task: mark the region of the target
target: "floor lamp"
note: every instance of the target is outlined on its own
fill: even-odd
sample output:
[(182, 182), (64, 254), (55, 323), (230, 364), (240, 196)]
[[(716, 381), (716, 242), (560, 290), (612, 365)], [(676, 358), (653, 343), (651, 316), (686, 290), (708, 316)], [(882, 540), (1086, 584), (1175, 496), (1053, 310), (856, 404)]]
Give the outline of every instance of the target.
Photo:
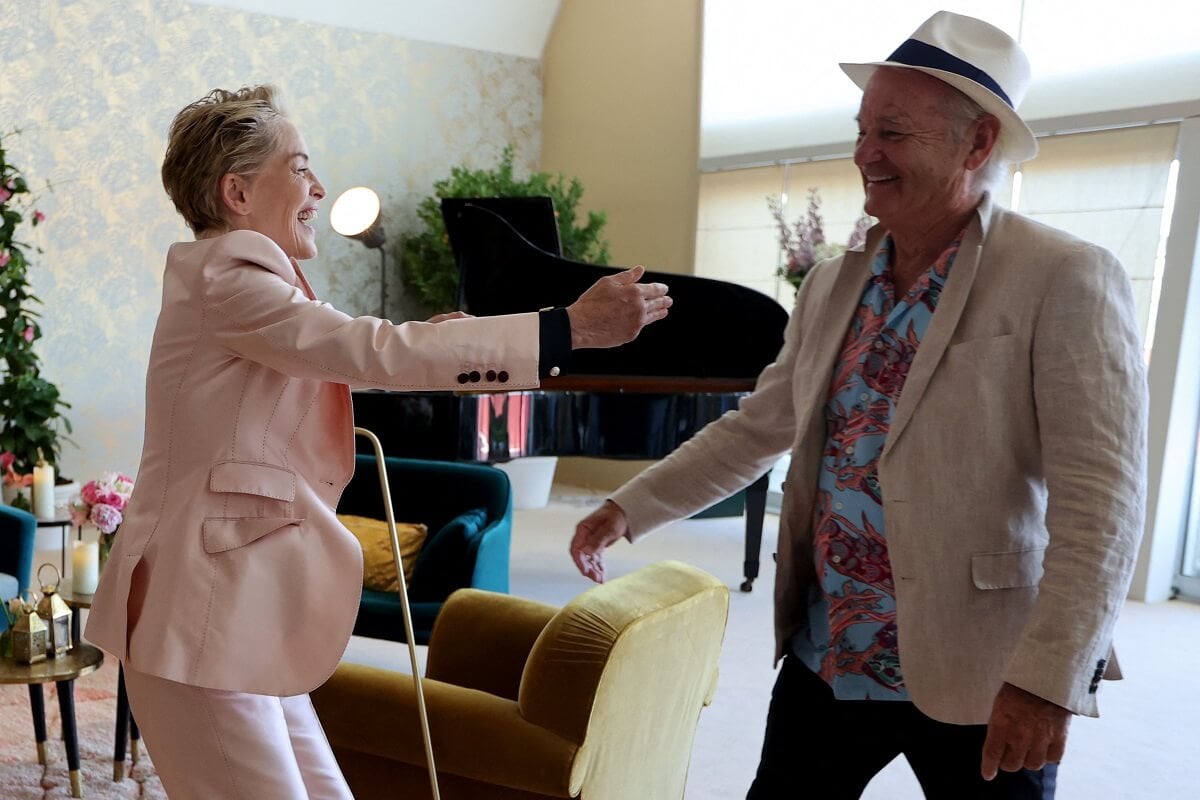
[(360, 241), (368, 248), (378, 249), (380, 254), (380, 304), (379, 317), (386, 318), (386, 296), (387, 292), (386, 269), (386, 251), (382, 246), (387, 240), (382, 224), (381, 206), (378, 195), (368, 187), (358, 186), (346, 190), (335, 200), (330, 213), (330, 222), (335, 231), (341, 235)]

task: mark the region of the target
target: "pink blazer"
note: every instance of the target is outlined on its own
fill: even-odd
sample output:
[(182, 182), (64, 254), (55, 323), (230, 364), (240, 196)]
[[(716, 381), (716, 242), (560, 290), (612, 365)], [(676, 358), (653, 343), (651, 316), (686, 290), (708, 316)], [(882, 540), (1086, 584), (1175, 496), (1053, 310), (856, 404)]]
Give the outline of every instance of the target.
[[(888, 546), (895, 579), (901, 671), (914, 704), (935, 719), (957, 724), (985, 724), (999, 686), (1006, 681), (1080, 714), (1097, 715), (1096, 693), (1101, 676), (1117, 676), (1111, 652), (1114, 626), (1127, 590), (1144, 521), (1147, 398), (1141, 344), (1128, 277), (1111, 253), (985, 201), (967, 231), (935, 313), (910, 369), (879, 464)], [(775, 595), (776, 657), (805, 620), (808, 596), (815, 583), (812, 521), (819, 463), (826, 437), (824, 411), (831, 375), (885, 231), (875, 228), (864, 249), (818, 264), (802, 286), (777, 360), (760, 374), (755, 392), (739, 406), (612, 496), (629, 518), (633, 538), (705, 507), (756, 479), (789, 450), (791, 458), (780, 519)]]
[(165, 266), (162, 307), (154, 335), (147, 376), (145, 439), (135, 490), (98, 588), (85, 633), (88, 639), (136, 670), (178, 682), (210, 688), (282, 696), (307, 692), (324, 682), (339, 661), (355, 621), (363, 576), (360, 545), (334, 518), (338, 500), (353, 471), (354, 452), (349, 385), (402, 390), (457, 389), (460, 372), (507, 373), (505, 384), (483, 381), (471, 388), (526, 388), (538, 385), (538, 314), (397, 325), (374, 317), (353, 318), (317, 301), (302, 274), (271, 239), (254, 232), (236, 231), (216, 238), (172, 245)]

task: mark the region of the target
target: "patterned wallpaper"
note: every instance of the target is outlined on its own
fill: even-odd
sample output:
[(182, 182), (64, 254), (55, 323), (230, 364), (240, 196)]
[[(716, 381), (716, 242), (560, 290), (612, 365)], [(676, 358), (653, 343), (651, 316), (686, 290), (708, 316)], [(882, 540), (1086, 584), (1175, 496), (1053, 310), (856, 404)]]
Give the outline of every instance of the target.
[[(163, 191), (158, 174), (170, 120), (179, 109), (212, 88), (271, 82), (282, 91), (284, 104), (307, 140), (314, 168), (329, 192), (318, 221), (320, 256), (305, 267), (317, 295), (350, 314), (378, 313), (379, 255), (337, 235), (328, 226), (328, 210), (339, 191), (364, 183), (381, 194), (387, 231), (393, 242), (415, 226), (415, 206), (454, 165), (489, 166), (509, 141), (516, 145), (518, 162), (533, 168), (540, 152), (541, 70), (538, 61), (170, 0), (4, 0), (0, 23), (0, 132), (22, 131), (4, 140), (11, 160), (35, 186), (54, 185), (37, 199), (47, 223), (22, 234), (44, 253), (31, 252), (33, 290), (43, 301), (42, 370), (70, 402), (75, 446), (64, 447), (62, 473), (84, 480), (109, 469), (136, 470), (142, 440), (145, 366), (160, 299), (162, 264), (170, 242), (192, 238)], [(398, 321), (423, 313), (403, 296), (398, 270), (389, 255), (388, 314)]]

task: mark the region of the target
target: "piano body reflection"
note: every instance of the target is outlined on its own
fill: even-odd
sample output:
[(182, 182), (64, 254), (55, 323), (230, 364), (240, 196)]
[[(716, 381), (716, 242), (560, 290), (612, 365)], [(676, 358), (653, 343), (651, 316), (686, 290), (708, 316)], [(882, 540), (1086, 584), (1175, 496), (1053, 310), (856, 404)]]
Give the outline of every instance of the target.
[[(710, 422), (730, 410), (753, 389), (758, 372), (777, 356), (788, 314), (773, 298), (731, 283), (685, 275), (647, 272), (644, 280), (666, 282), (675, 301), (668, 317), (645, 328), (635, 341), (618, 348), (573, 351), (570, 374), (544, 379), (539, 389), (504, 392), (406, 392), (354, 391), (355, 420), (379, 434), (385, 453), (420, 458), (498, 462), (536, 455), (587, 456), (621, 459), (652, 459), (666, 456)], [(460, 274), (460, 308), (478, 316), (514, 313), (570, 304), (598, 278), (621, 270), (562, 259), (553, 208), (549, 198), (443, 199), (443, 214)], [(749, 591), (757, 575), (768, 478), (766, 474), (746, 489), (746, 542), (743, 591)]]

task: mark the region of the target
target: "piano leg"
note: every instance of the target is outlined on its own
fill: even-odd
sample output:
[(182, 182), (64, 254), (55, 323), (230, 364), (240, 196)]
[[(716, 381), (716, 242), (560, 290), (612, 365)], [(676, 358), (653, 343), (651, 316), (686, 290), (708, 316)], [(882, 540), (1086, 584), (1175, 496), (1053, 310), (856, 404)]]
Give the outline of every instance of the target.
[(745, 580), (740, 587), (741, 591), (748, 592), (752, 591), (753, 582), (759, 575), (761, 541), (770, 474), (769, 471), (745, 489), (746, 504), (745, 558), (743, 568)]

